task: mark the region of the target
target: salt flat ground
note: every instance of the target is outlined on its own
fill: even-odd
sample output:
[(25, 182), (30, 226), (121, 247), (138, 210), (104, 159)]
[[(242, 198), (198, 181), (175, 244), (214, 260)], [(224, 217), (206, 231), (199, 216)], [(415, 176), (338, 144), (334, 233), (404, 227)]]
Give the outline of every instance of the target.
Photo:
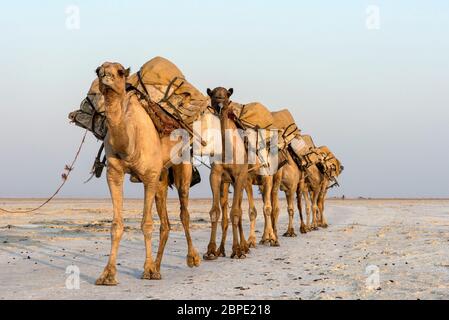
[[(140, 230), (142, 200), (126, 200), (125, 205), (126, 232), (121, 244), (118, 261), (118, 277), (120, 284), (115, 287), (98, 287), (93, 284), (107, 261), (110, 246), (109, 229), (111, 218), (111, 205), (109, 200), (55, 200), (36, 214), (0, 214), (0, 299), (250, 299), (449, 299), (449, 200), (328, 200), (326, 209), (330, 227), (302, 235), (298, 231), (298, 216), (294, 216), (297, 238), (281, 238), (281, 247), (259, 246), (251, 251), (246, 260), (233, 260), (227, 257), (211, 262), (204, 260), (199, 268), (190, 269), (185, 264), (186, 246), (183, 230), (179, 218), (177, 200), (169, 200), (169, 209), (172, 227), (162, 266), (162, 281), (140, 280), (144, 258), (143, 237)], [(191, 200), (190, 208), (193, 240), (201, 255), (205, 252), (209, 237), (209, 218), (210, 200)], [(12, 209), (27, 209), (39, 204), (39, 200), (2, 199), (0, 206)], [(68, 289), (66, 268), (73, 265), (80, 269), (80, 289)], [(287, 216), (285, 200), (283, 200), (279, 227), (281, 235), (286, 229)], [(257, 204), (259, 212), (257, 228), (259, 238), (263, 225), (260, 200)], [(369, 288), (366, 282), (374, 284), (378, 274), (380, 289)], [(231, 237), (229, 233), (227, 251), (231, 251)], [(249, 220), (245, 213), (245, 227)], [(154, 240), (154, 251), (158, 244)]]

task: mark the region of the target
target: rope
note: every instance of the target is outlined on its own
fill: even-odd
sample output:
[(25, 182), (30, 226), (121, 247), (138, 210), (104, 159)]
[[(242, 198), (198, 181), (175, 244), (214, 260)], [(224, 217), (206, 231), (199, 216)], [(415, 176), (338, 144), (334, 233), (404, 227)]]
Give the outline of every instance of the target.
[(66, 183), (70, 174), (73, 170), (73, 167), (77, 160), (80, 153), (88, 132), (88, 130), (86, 130), (84, 134), (75, 157), (70, 166), (68, 165), (65, 166), (65, 171), (67, 171), (62, 174), (62, 177), (63, 181), (51, 197), (50, 196), (47, 200), (37, 207), (29, 210), (21, 211), (12, 211), (0, 208), (0, 212), (13, 213), (30, 213), (38, 210), (55, 198), (55, 197)]

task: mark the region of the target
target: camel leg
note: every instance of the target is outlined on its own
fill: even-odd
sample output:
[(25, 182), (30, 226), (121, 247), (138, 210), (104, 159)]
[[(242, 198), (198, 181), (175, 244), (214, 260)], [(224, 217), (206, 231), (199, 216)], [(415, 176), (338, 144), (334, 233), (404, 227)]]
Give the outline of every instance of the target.
[(160, 269), (163, 255), (167, 240), (168, 240), (170, 230), (170, 226), (168, 217), (167, 206), (168, 177), (168, 171), (164, 170), (161, 175), (161, 182), (159, 183), (158, 190), (155, 197), (156, 205), (157, 212), (160, 220), (160, 238), (156, 261), (155, 263), (157, 272), (160, 273)]
[(318, 199), (318, 206), (320, 217), (319, 222), (319, 226), (325, 228), (329, 227), (326, 219), (324, 215), (324, 205), (325, 199), (327, 192), (327, 187), (328, 183), (326, 180), (326, 183), (323, 183), (320, 192)]
[(309, 231), (311, 230), (311, 224), (310, 220), (311, 214), (311, 205), (310, 192), (306, 189), (307, 190), (302, 190), (301, 192), (304, 197), (305, 202), (306, 218), (306, 230)]
[(288, 229), (284, 234), (283, 236), (288, 237), (296, 237), (297, 235), (295, 234), (294, 227), (294, 201), (295, 193), (290, 189), (285, 192), (287, 200), (288, 208), (289, 222)]
[(174, 168), (175, 172), (175, 185), (178, 190), (178, 194), (180, 203), (180, 218), (182, 222), (183, 226), (188, 247), (188, 251), (186, 259), (187, 266), (191, 267), (197, 267), (200, 265), (201, 259), (198, 252), (195, 248), (192, 241), (190, 233), (190, 214), (188, 210), (190, 185), (192, 178), (192, 166), (189, 164), (183, 164)]
[(252, 184), (249, 180), (245, 188), (248, 198), (249, 208), (250, 230), (250, 232), (248, 240), (248, 245), (251, 249), (251, 247), (255, 248), (256, 246), (256, 234), (255, 232), (256, 226), (257, 210), (256, 210), (254, 198)]
[(123, 184), (124, 174), (122, 170), (120, 170), (118, 165), (114, 165), (114, 161), (112, 159), (108, 159), (109, 164), (107, 172), (107, 180), (113, 204), (113, 219), (111, 227), (111, 248), (108, 262), (101, 275), (96, 281), (96, 285), (117, 285), (118, 283), (116, 276), (116, 260), (119, 246), (124, 230), (124, 223), (122, 215), (123, 201)]
[(217, 225), (220, 214), (220, 196), (222, 175), (222, 171), (215, 166), (213, 166), (211, 171), (210, 178), (210, 183), (213, 195), (213, 203), (212, 207), (210, 211), (211, 227), (211, 233), (210, 240), (208, 246), (207, 252), (203, 256), (204, 259), (209, 260), (213, 260), (217, 259), (216, 237), (217, 229)]
[(145, 246), (146, 250), (146, 257), (144, 265), (144, 270), (142, 275), (142, 279), (155, 280), (160, 280), (161, 276), (157, 269), (156, 265), (153, 260), (152, 253), (152, 236), (154, 227), (152, 213), (152, 208), (156, 192), (158, 189), (158, 185), (160, 174), (153, 173), (146, 179), (141, 179), (144, 184), (145, 195), (144, 200), (144, 212), (141, 224), (141, 228), (144, 235)]
[(227, 235), (228, 223), (228, 206), (229, 192), (229, 188), (230, 184), (228, 183), (222, 183), (221, 188), (221, 194), (220, 201), (222, 216), (221, 227), (222, 225), (222, 238), (220, 246), (217, 252), (217, 256), (221, 257), (225, 257), (226, 256), (225, 251), (225, 247)]
[[(242, 210), (241, 211), (240, 217), (239, 221), (238, 226), (240, 237), (240, 247), (242, 251), (244, 254), (248, 254), (250, 250), (249, 247), (248, 243), (244, 235), (243, 225), (242, 221), (243, 217)], [(242, 208), (243, 196), (243, 189), (242, 191), (242, 197), (240, 197), (239, 206), (239, 208)]]
[(300, 187), (299, 186), (296, 192), (297, 196), (297, 205), (299, 213), (300, 219), (300, 232), (303, 234), (307, 233), (307, 228), (304, 222), (302, 210), (302, 192)]
[(242, 235), (242, 230), (239, 230), (239, 223), (241, 224), (242, 211), (241, 206), (243, 196), (243, 192), (245, 185), (247, 181), (246, 174), (242, 173), (237, 178), (234, 184), (234, 189), (233, 202), (231, 212), (232, 225), (233, 235), (233, 242), (231, 258), (237, 258), (241, 259), (246, 258), (246, 256), (243, 251), (244, 248), (241, 247), (241, 243), (246, 239)]
[(280, 187), (282, 180), (282, 171), (280, 171), (274, 175), (272, 179), (273, 179), (273, 185), (271, 194), (272, 210), (272, 215), (271, 215), (273, 230), (275, 237), (275, 241), (271, 244), (274, 246), (280, 246), (277, 227), (278, 223), (279, 213), (280, 215), (279, 197)]
[(264, 218), (265, 222), (264, 231), (261, 242), (260, 243), (265, 245), (268, 244), (274, 244), (275, 240), (275, 237), (272, 225), (272, 221), (271, 216), (272, 212), (271, 199), (272, 183), (272, 179), (264, 179), (264, 182), (262, 186), (262, 192), (264, 207), (263, 212), (264, 210)]
[(312, 227), (311, 225), (312, 230), (317, 230), (318, 228), (318, 216), (317, 218), (318, 212), (318, 204), (317, 206), (318, 201), (319, 191), (317, 190), (313, 190), (312, 193)]

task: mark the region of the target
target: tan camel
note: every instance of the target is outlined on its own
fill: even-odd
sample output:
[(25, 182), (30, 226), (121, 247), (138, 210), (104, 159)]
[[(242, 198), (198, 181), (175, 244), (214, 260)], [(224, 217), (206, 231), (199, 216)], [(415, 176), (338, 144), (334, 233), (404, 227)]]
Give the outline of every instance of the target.
[(329, 149), (325, 146), (321, 146), (315, 150), (322, 155), (323, 162), (316, 164), (319, 170), (321, 175), (321, 187), (319, 193), (317, 206), (318, 206), (317, 218), (317, 222), (318, 226), (325, 228), (328, 226), (327, 220), (325, 219), (324, 212), (324, 206), (327, 193), (331, 183), (336, 183), (336, 178), (340, 175), (344, 168), (339, 161)]
[[(257, 212), (254, 207), (250, 212), (250, 235), (247, 242), (245, 239), (242, 224), (242, 213), (241, 206), (243, 194), (243, 189), (245, 189), (249, 198), (253, 199), (252, 190), (252, 184), (260, 185), (263, 196), (264, 206), (265, 227), (261, 242), (264, 244), (270, 244), (275, 246), (279, 244), (278, 239), (273, 229), (271, 216), (272, 212), (272, 197), (273, 177), (268, 175), (257, 175), (258, 164), (252, 165), (247, 164), (248, 159), (245, 148), (237, 150), (244, 153), (244, 164), (237, 164), (235, 159), (236, 155), (236, 142), (228, 147), (233, 148), (232, 154), (234, 158), (231, 164), (225, 163), (225, 151), (223, 148), (222, 163), (213, 163), (210, 179), (213, 196), (213, 206), (210, 213), (212, 226), (211, 231), (211, 238), (204, 259), (213, 260), (220, 256), (225, 256), (225, 246), (228, 223), (228, 216), (227, 211), (229, 187), (232, 182), (234, 189), (233, 203), (231, 211), (231, 219), (233, 227), (233, 252), (231, 257), (236, 257), (236, 251), (238, 238), (237, 231), (240, 238), (240, 249), (242, 253), (237, 257), (244, 258), (250, 247), (256, 247), (256, 242), (255, 227)], [(234, 114), (230, 100), (233, 90), (219, 87), (212, 90), (208, 89), (207, 92), (211, 99), (212, 107), (220, 113), (223, 147), (226, 141), (235, 141), (236, 137), (226, 140), (225, 136), (228, 129), (235, 131), (238, 129), (236, 124), (233, 120)], [(216, 248), (216, 235), (218, 220), (220, 216), (220, 206), (222, 214), (222, 239), (219, 249)], [(239, 145), (245, 145), (241, 140)]]
[[(248, 245), (244, 236), (241, 222), (242, 212), (241, 206), (243, 195), (243, 191), (247, 180), (248, 170), (247, 155), (244, 149), (237, 149), (236, 144), (226, 145), (227, 136), (231, 131), (226, 130), (232, 130), (232, 132), (237, 132), (237, 126), (231, 119), (232, 108), (229, 103), (229, 99), (232, 94), (232, 88), (229, 91), (224, 88), (217, 88), (213, 90), (208, 89), (207, 92), (211, 99), (212, 107), (216, 110), (220, 110), (220, 117), (222, 136), (222, 147), (221, 162), (213, 162), (210, 175), (210, 183), (213, 195), (213, 204), (210, 212), (211, 222), (211, 238), (204, 258), (208, 260), (216, 259), (221, 254), (217, 251), (216, 244), (216, 233), (218, 220), (220, 216), (220, 200), (222, 181), (225, 179), (232, 181), (234, 189), (233, 201), (231, 212), (231, 219), (233, 234), (233, 241), (231, 258), (245, 258), (249, 250)], [(245, 152), (242, 165), (237, 159), (238, 152)], [(226, 153), (232, 154), (232, 159), (226, 159)], [(229, 139), (242, 139), (239, 136), (235, 136)], [(241, 140), (239, 145), (243, 145), (243, 141)]]
[[(341, 172), (343, 168), (340, 163), (330, 151), (327, 147), (322, 147), (316, 148), (311, 138), (308, 136), (307, 143), (310, 148), (307, 154), (303, 156), (301, 160), (302, 164), (301, 170), (303, 170), (305, 177), (305, 192), (302, 193), (305, 199), (306, 205), (306, 212), (307, 216), (306, 227), (307, 230), (315, 230), (319, 227), (327, 228), (328, 224), (324, 214), (324, 204), (326, 195), (330, 185)], [(312, 223), (310, 226), (310, 207), (311, 205)]]
[[(192, 179), (192, 164), (188, 163), (181, 163), (171, 167), (173, 173), (174, 179), (173, 183), (178, 192), (180, 207), (180, 217), (185, 233), (188, 248), (187, 253), (186, 260), (188, 267), (195, 267), (200, 265), (200, 258), (198, 253), (193, 244), (190, 233), (190, 214), (188, 210), (190, 183)], [(99, 80), (98, 78), (93, 81), (87, 94), (87, 98), (83, 100), (81, 109), (84, 104), (89, 104), (99, 113), (105, 112), (104, 97), (100, 91)], [(160, 218), (166, 216), (167, 209), (166, 202), (167, 192), (169, 183), (168, 178), (168, 172), (161, 174), (161, 181), (155, 198), (157, 211)], [(160, 231), (160, 242), (164, 244), (166, 240), (165, 235), (167, 230), (169, 230), (169, 222), (165, 223), (161, 218)], [(131, 174), (131, 181), (140, 183), (139, 179)], [(167, 143), (165, 137), (161, 143)], [(165, 167), (170, 166), (167, 163)]]
[[(295, 196), (298, 195), (297, 200), (297, 206), (299, 211), (300, 221), (300, 233), (306, 233), (306, 227), (303, 220), (301, 200), (301, 193), (304, 192), (304, 183), (302, 183), (304, 178), (303, 172), (300, 170), (289, 153), (287, 155), (287, 163), (279, 169), (281, 172), (280, 177), (281, 181), (280, 185), (280, 189), (285, 192), (287, 203), (289, 219), (288, 229), (282, 236), (289, 237), (296, 237), (296, 234), (294, 230), (294, 216)], [(280, 178), (277, 174), (276, 179)], [(300, 188), (303, 187), (303, 190)]]
[[(160, 210), (161, 230), (161, 235), (156, 262), (153, 261), (151, 244), (153, 228), (152, 205), (157, 192), (162, 199), (166, 197), (158, 184), (161, 176), (164, 163), (170, 163), (170, 150), (176, 142), (168, 139), (161, 141), (152, 121), (141, 105), (139, 100), (133, 92), (127, 93), (125, 89), (126, 78), (129, 74), (129, 69), (125, 70), (120, 64), (107, 62), (97, 69), (97, 73), (99, 80), (99, 89), (104, 98), (104, 107), (107, 121), (108, 133), (105, 139), (105, 147), (108, 164), (107, 173), (107, 179), (112, 199), (114, 215), (111, 230), (111, 251), (108, 263), (102, 274), (96, 282), (97, 285), (116, 285), (116, 259), (120, 240), (123, 234), (124, 227), (122, 214), (123, 200), (123, 181), (125, 173), (131, 173), (143, 182), (145, 193), (143, 218), (141, 225), (145, 240), (146, 256), (142, 278), (147, 279), (161, 279), (160, 267), (169, 229), (168, 219), (166, 210)], [(199, 265), (199, 255), (193, 248), (189, 253), (192, 264)], [(164, 202), (159, 202), (159, 206), (164, 206)]]

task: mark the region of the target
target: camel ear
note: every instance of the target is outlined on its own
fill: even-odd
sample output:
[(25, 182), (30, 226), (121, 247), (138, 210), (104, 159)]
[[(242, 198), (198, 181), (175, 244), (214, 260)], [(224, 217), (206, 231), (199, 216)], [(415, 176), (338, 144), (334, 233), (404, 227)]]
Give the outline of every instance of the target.
[(228, 89), (228, 98), (232, 96), (233, 92), (233, 88), (229, 88), (231, 89)]
[(130, 67), (125, 70), (125, 74), (124, 74), (126, 79), (127, 78), (128, 78), (131, 72), (131, 68)]
[(209, 97), (212, 97), (212, 90), (209, 88), (207, 88), (207, 93)]
[(98, 76), (99, 76), (99, 72), (101, 67), (97, 67), (95, 71), (95, 72), (97, 75)]

